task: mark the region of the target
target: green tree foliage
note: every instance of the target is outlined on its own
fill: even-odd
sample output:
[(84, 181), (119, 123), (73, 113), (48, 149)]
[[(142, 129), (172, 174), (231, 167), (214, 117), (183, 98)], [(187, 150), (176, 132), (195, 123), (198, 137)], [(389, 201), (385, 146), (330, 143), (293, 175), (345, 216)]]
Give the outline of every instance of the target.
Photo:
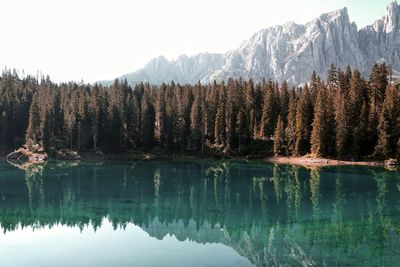
[(277, 123), (274, 134), (274, 154), (277, 155), (284, 155), (285, 149), (286, 149), (285, 146), (285, 132), (284, 123), (280, 115), (278, 117)]
[(219, 97), (219, 102), (216, 115), (215, 122), (215, 134), (214, 132), (215, 140), (215, 144), (225, 146), (226, 144), (226, 112), (226, 92), (224, 84), (222, 82)]
[(247, 114), (248, 118), (247, 117), (248, 127), (248, 132), (249, 136), (248, 137), (252, 139), (256, 137), (257, 135), (258, 124), (257, 120), (258, 116), (257, 99), (256, 93), (253, 82), (252, 80), (249, 80), (245, 87), (245, 102), (246, 100), (245, 109), (245, 114)]
[(363, 155), (367, 155), (369, 152), (368, 153), (368, 148), (365, 143), (368, 138), (368, 115), (367, 106), (366, 102), (364, 102), (361, 107), (354, 131), (352, 150), (353, 150), (352, 156), (355, 158), (359, 158)]
[(376, 144), (374, 153), (376, 156), (380, 156), (383, 157), (388, 154), (390, 148), (389, 147), (389, 137), (390, 137), (388, 133), (388, 125), (386, 108), (384, 107), (381, 112), (379, 119), (378, 132), (378, 139), (377, 144)]
[(262, 113), (260, 129), (260, 137), (268, 139), (273, 134), (276, 123), (276, 113), (277, 111), (276, 106), (275, 91), (271, 81), (269, 82), (264, 84), (263, 88), (264, 94), (264, 98), (262, 110)]
[(191, 110), (191, 124), (190, 128), (191, 132), (191, 149), (194, 150), (199, 150), (203, 143), (203, 132), (202, 125), (203, 127), (202, 118), (202, 100), (201, 91), (197, 90)]
[(374, 99), (376, 104), (378, 104), (379, 109), (380, 108), (382, 103), (383, 103), (385, 96), (386, 87), (388, 86), (388, 70), (386, 65), (384, 64), (381, 65), (375, 64), (372, 69), (370, 76), (370, 97)]
[[(352, 71), (349, 66), (344, 72), (332, 65), (328, 71), (326, 84), (314, 72), (309, 83), (301, 87), (289, 87), (286, 82), (279, 83), (270, 81), (255, 84), (251, 81), (229, 79), (226, 84), (214, 82), (210, 84), (182, 85), (173, 83), (157, 86), (141, 83), (132, 87), (125, 81), (116, 80), (110, 86), (80, 84), (71, 82), (56, 84), (47, 77), (34, 78), (30, 76), (21, 79), (16, 72), (5, 70), (0, 77), (0, 150), (7, 151), (23, 144), (40, 144), (48, 151), (64, 148), (69, 148), (80, 151), (99, 150), (115, 153), (126, 151), (151, 151), (155, 149), (177, 153), (203, 151), (208, 148), (240, 155), (248, 155), (263, 150), (263, 156), (273, 152), (279, 155), (304, 155), (311, 152), (317, 156), (360, 159), (374, 154), (381, 157), (395, 157), (399, 152), (398, 144), (400, 137), (400, 87), (389, 82), (390, 67), (383, 65), (375, 65), (367, 82), (357, 70)], [(274, 151), (266, 151), (271, 143), (274, 139)]]
[(351, 132), (352, 130), (352, 113), (350, 99), (350, 85), (349, 74), (347, 75), (339, 70), (338, 85), (335, 102), (335, 115), (336, 137), (336, 149), (337, 155), (341, 158), (345, 158), (349, 155), (351, 146), (352, 138)]
[(312, 98), (307, 85), (301, 90), (300, 99), (297, 104), (296, 111), (296, 138), (295, 151), (295, 155), (304, 155), (310, 151), (310, 141), (312, 129), (313, 113), (314, 115)]
[(40, 113), (39, 104), (38, 93), (35, 93), (32, 101), (29, 113), (29, 122), (26, 137), (26, 143), (28, 143), (28, 140), (31, 140), (35, 143), (39, 142), (38, 141), (39, 135), (38, 137), (40, 122)]
[(154, 145), (154, 131), (155, 115), (155, 111), (153, 105), (151, 104), (151, 100), (149, 95), (148, 94), (146, 90), (142, 98), (141, 107), (141, 138), (143, 149), (143, 150), (148, 151), (152, 149)]
[(328, 88), (322, 83), (318, 80), (317, 95), (315, 104), (314, 117), (312, 125), (312, 130), (310, 144), (311, 142), (311, 153), (316, 156), (320, 156), (324, 157), (329, 155), (333, 155), (332, 150), (334, 153), (334, 140), (335, 136), (333, 131), (334, 131), (333, 105), (331, 96), (329, 95)]
[(289, 155), (294, 155), (295, 153), (296, 141), (296, 114), (297, 104), (296, 106), (297, 100), (296, 92), (295, 88), (292, 88), (289, 99), (288, 108), (287, 122), (287, 126), (285, 130), (285, 136), (287, 141), (286, 152)]

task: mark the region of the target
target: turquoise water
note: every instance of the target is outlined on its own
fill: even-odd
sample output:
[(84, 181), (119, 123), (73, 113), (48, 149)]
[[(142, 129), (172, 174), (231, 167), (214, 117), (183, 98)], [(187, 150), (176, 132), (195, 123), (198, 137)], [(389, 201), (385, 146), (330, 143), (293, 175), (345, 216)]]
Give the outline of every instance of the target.
[(400, 173), (377, 167), (336, 167), (308, 169), (292, 166), (255, 163), (208, 161), (188, 161), (184, 162), (113, 162), (97, 163), (49, 162), (43, 166), (24, 166), (20, 169), (5, 162), (0, 163), (0, 266), (212, 266), (400, 266)]

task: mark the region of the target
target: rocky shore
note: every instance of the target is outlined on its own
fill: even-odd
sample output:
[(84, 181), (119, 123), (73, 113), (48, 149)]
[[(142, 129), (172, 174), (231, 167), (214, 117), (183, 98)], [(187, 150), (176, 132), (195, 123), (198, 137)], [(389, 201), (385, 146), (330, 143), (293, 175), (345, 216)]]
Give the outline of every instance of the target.
[(38, 162), (43, 162), (47, 160), (48, 159), (48, 155), (42, 149), (38, 149), (38, 150), (34, 152), (30, 150), (25, 147), (22, 147), (8, 154), (6, 158), (10, 161), (18, 161), (25, 162), (23, 161)]

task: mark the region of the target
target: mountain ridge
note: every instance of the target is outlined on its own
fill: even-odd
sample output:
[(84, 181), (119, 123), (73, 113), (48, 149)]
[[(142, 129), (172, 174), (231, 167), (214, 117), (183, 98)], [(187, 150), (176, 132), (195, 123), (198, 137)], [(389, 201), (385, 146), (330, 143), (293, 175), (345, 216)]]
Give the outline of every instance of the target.
[(331, 64), (344, 68), (349, 65), (360, 70), (364, 75), (368, 75), (372, 65), (378, 61), (387, 63), (392, 65), (394, 69), (400, 69), (400, 7), (395, 0), (388, 4), (385, 15), (368, 26), (358, 29), (356, 24), (350, 21), (347, 7), (323, 14), (309, 22), (304, 24), (298, 24), (293, 21), (259, 30), (237, 48), (229, 51), (224, 54), (212, 53), (200, 53), (192, 56), (182, 55), (175, 60), (168, 61), (164, 56), (153, 59), (142, 68), (134, 72), (123, 75), (117, 78), (126, 79), (129, 83), (148, 82), (154, 84), (168, 83), (172, 81), (180, 83), (208, 83), (215, 80), (219, 82), (232, 78), (252, 79), (258, 81), (269, 79), (280, 81), (286, 80), (291, 84), (299, 84), (307, 81), (313, 71), (324, 78)]

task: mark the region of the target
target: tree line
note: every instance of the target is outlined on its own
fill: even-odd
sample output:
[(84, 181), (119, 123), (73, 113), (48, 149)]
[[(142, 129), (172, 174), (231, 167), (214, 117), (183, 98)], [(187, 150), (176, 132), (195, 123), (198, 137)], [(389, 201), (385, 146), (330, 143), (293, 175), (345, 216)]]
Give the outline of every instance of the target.
[(108, 153), (157, 151), (184, 153), (212, 151), (228, 155), (252, 155), (262, 151), (263, 156), (276, 155), (289, 156), (311, 154), (321, 157), (335, 157), (343, 159), (360, 159), (371, 156), (381, 158), (400, 156), (400, 87), (391, 82), (391, 66), (375, 64), (372, 69), (369, 79), (365, 80), (358, 70), (353, 70), (349, 67), (344, 70), (338, 69), (332, 64), (325, 81), (313, 73), (309, 83), (298, 87), (289, 87), (285, 80), (281, 83), (266, 80), (256, 84), (251, 80), (233, 79), (220, 83), (181, 85), (173, 82), (157, 86), (141, 83), (132, 87), (125, 81), (116, 80), (110, 86), (94, 85), (70, 82), (57, 84), (46, 77), (39, 78), (30, 76), (20, 78), (15, 71), (5, 70), (0, 78), (0, 148), (6, 150), (22, 144), (39, 144), (47, 151), (67, 148), (79, 151), (100, 150)]

